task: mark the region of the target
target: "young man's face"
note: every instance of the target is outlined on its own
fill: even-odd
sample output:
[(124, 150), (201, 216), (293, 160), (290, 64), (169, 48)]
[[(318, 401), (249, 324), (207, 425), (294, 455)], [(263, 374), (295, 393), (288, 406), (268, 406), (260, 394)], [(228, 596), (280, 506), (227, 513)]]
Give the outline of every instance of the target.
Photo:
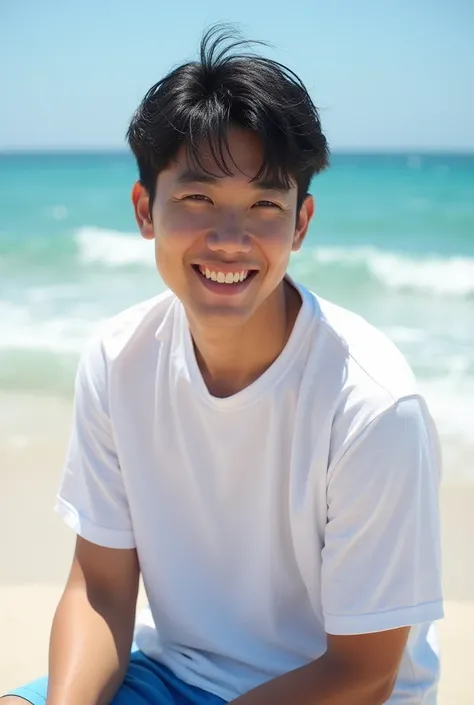
[(262, 162), (262, 148), (256, 135), (237, 129), (230, 132), (228, 138), (230, 156), (225, 160), (232, 172), (231, 177), (222, 173), (209, 153), (204, 153), (201, 158), (206, 169), (218, 178), (212, 178), (190, 167), (183, 147), (175, 161), (159, 175), (152, 212), (152, 220), (148, 219), (148, 196), (144, 188), (136, 184), (133, 195), (136, 216), (142, 235), (147, 238), (154, 238), (157, 267), (164, 281), (182, 302), (191, 320), (203, 326), (243, 325), (281, 287), (291, 252), (300, 248), (314, 209), (312, 198), (307, 198), (297, 216), (297, 189), (294, 185), (288, 190), (279, 188), (278, 184), (251, 182)]

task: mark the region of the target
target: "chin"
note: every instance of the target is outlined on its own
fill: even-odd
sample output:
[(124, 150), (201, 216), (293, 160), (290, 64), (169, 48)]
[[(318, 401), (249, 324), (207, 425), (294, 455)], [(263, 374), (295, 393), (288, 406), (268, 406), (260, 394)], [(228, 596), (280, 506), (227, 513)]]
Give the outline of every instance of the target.
[(252, 316), (254, 310), (239, 308), (235, 308), (223, 306), (194, 306), (188, 308), (185, 306), (194, 322), (205, 327), (222, 328), (231, 328), (244, 325)]

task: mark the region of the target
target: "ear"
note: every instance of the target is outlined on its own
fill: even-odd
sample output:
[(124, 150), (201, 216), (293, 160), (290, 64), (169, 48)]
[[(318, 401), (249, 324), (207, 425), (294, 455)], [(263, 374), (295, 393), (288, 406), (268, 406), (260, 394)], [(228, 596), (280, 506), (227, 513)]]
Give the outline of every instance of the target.
[(296, 226), (293, 240), (292, 251), (299, 251), (307, 233), (310, 222), (314, 214), (315, 208), (314, 199), (310, 194), (304, 200), (297, 218)]
[(146, 239), (153, 239), (155, 235), (154, 234), (153, 224), (149, 208), (150, 204), (149, 196), (148, 192), (140, 182), (136, 182), (133, 187), (131, 196), (136, 220), (141, 234)]

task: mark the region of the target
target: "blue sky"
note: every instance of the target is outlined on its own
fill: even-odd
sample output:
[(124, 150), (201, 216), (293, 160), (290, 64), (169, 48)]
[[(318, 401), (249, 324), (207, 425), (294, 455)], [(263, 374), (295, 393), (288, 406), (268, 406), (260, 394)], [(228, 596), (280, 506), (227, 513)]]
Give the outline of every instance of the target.
[(247, 38), (264, 39), (276, 47), (267, 53), (290, 66), (303, 78), (321, 112), (323, 126), (334, 150), (474, 150), (474, 0), (272, 0), (238, 0), (234, 3), (212, 0), (201, 2), (194, 0), (127, 0), (18, 0), (14, 2), (0, 0), (0, 149), (111, 149), (124, 147), (124, 135), (129, 118), (147, 89), (175, 64), (194, 57), (202, 31), (214, 21), (239, 22)]

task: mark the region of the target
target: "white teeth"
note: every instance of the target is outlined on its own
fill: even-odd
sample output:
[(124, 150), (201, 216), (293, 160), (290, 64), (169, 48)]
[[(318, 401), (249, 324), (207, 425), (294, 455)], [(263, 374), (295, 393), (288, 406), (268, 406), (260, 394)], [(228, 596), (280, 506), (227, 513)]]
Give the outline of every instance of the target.
[(249, 270), (245, 270), (240, 272), (231, 272), (225, 273), (221, 271), (215, 271), (211, 270), (207, 267), (200, 266), (199, 269), (202, 275), (211, 280), (223, 284), (230, 284), (239, 283), (245, 280), (249, 274)]

